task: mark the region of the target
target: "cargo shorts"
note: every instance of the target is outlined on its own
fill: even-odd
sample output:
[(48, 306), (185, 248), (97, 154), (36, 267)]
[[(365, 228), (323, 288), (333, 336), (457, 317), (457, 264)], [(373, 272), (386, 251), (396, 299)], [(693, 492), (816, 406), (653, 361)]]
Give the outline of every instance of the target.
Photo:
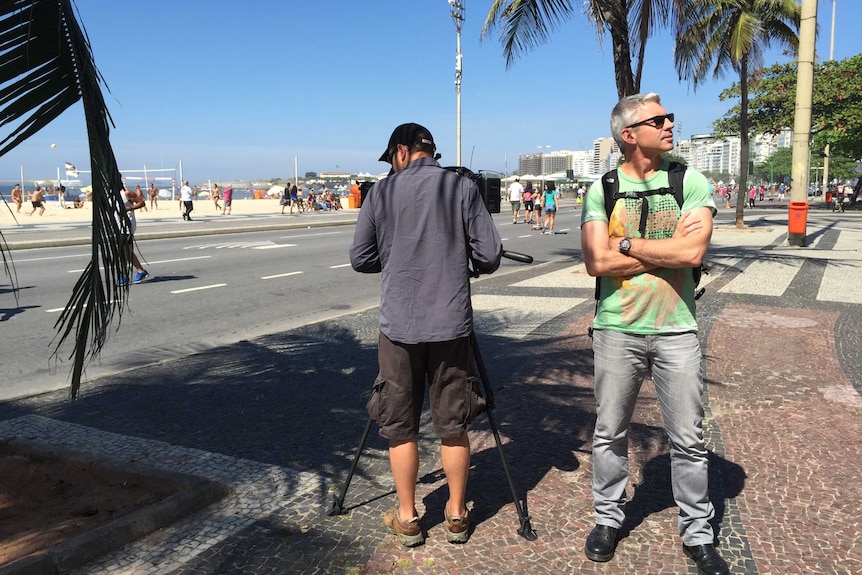
[(367, 407), (368, 414), (378, 423), (381, 436), (389, 440), (402, 441), (418, 436), (421, 412), (425, 397), (425, 387), (427, 379), (432, 423), (437, 436), (444, 439), (461, 436), (474, 418), (484, 410), (486, 403), (479, 391), (479, 379), (472, 375), (474, 358), (470, 337), (465, 337), (447, 341), (409, 344), (392, 341), (380, 332), (378, 353), (379, 369)]

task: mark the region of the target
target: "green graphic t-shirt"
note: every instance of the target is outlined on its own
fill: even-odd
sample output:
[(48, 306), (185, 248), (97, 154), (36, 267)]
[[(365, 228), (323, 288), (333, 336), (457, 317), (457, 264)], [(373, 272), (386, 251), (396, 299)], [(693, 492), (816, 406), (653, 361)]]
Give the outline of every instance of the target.
[[(626, 277), (603, 277), (600, 283), (599, 304), (593, 327), (637, 334), (683, 333), (697, 330), (695, 314), (694, 283), (691, 268), (672, 269), (658, 268), (647, 272)], [(671, 193), (647, 196), (648, 214), (644, 236), (639, 233), (642, 200), (638, 198), (621, 198), (616, 201), (609, 221), (604, 204), (604, 194), (601, 180), (595, 181), (585, 196), (581, 225), (596, 220), (608, 222), (610, 237), (644, 237), (648, 239), (663, 239), (671, 237), (681, 213), (702, 207), (709, 207), (715, 214), (715, 205), (710, 194), (708, 180), (696, 170), (688, 169), (685, 174), (682, 210)], [(633, 180), (618, 169), (619, 192), (642, 192), (669, 187), (667, 160), (661, 170), (647, 180)]]

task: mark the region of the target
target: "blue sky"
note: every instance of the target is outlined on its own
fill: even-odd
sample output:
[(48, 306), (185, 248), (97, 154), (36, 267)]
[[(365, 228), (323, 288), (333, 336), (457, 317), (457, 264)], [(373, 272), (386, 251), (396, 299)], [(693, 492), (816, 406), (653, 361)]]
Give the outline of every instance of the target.
[[(456, 164), (455, 28), (446, 0), (316, 0), (249, 0), (241, 3), (218, 0), (76, 0), (99, 67), (111, 91), (105, 95), (115, 124), (112, 142), (121, 170), (175, 168), (182, 162), (185, 177), (192, 181), (293, 177), (296, 157), (300, 176), (309, 171), (385, 172), (388, 166), (377, 161), (395, 125), (416, 121), (432, 130), (444, 165)], [(595, 32), (581, 15), (560, 26), (548, 43), (523, 56), (507, 71), (498, 37), (478, 38), (491, 1), (467, 0), (462, 35), (462, 163), (475, 170), (516, 171), (519, 155), (546, 149), (590, 149), (595, 138), (609, 135), (608, 116), (617, 98), (609, 38), (600, 51)], [(675, 77), (670, 39), (665, 33), (648, 43), (642, 90), (660, 92), (667, 109), (675, 113), (683, 138), (710, 131), (711, 123), (729, 108), (717, 95), (735, 79), (730, 77), (706, 84), (695, 93)], [(26, 179), (51, 179), (67, 160), (87, 170), (88, 154), (82, 109), (77, 106), (0, 160), (0, 179), (18, 179), (21, 165)], [(857, 25), (862, 19), (862, 2), (839, 0), (834, 58), (841, 59), (861, 51)], [(832, 1), (819, 1), (820, 30), (818, 57), (828, 59)], [(775, 50), (767, 64), (783, 59)]]

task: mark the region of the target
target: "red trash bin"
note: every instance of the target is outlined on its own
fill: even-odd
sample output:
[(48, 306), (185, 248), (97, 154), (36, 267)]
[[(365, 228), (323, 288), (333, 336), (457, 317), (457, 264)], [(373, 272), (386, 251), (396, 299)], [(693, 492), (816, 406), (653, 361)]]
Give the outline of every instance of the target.
[(807, 221), (808, 203), (806, 202), (795, 201), (789, 203), (789, 214), (788, 231), (792, 234), (805, 234)]

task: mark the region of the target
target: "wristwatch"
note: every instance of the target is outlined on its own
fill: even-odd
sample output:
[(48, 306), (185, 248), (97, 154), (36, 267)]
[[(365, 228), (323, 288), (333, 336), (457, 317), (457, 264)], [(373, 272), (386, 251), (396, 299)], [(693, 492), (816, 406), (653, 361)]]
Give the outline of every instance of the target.
[(625, 237), (620, 240), (619, 245), (619, 251), (623, 254), (627, 256), (632, 246), (632, 239), (629, 237)]

